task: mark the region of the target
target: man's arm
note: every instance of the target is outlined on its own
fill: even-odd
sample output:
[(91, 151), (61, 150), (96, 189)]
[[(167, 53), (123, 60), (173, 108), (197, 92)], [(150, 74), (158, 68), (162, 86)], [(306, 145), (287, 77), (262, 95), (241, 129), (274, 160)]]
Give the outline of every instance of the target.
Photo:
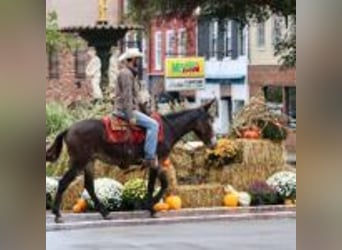
[(133, 117), (133, 86), (134, 82), (132, 78), (129, 74), (122, 72), (121, 72), (118, 79), (120, 81), (119, 83), (122, 88), (123, 102), (123, 107), (126, 112), (128, 117), (127, 117), (130, 121)]

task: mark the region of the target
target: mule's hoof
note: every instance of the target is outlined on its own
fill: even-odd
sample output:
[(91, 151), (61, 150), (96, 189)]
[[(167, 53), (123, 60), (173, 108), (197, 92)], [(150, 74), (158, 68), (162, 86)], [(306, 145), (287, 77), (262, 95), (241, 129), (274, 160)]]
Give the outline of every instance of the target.
[(55, 217), (55, 223), (59, 224), (64, 223), (64, 220), (60, 217)]
[(150, 209), (150, 217), (153, 218), (160, 218), (157, 214), (157, 212), (156, 211), (152, 209), (151, 211)]
[(112, 217), (109, 212), (103, 215), (102, 216), (104, 220), (112, 220)]

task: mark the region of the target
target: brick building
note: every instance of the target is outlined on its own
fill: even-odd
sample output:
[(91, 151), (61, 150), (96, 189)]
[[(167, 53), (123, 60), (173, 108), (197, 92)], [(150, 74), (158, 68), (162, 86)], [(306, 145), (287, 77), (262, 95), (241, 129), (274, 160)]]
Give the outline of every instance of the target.
[(274, 44), (281, 39), (288, 30), (285, 25), (285, 19), (277, 16), (273, 16), (265, 22), (257, 24), (252, 24), (249, 31), (250, 35), (249, 45), (250, 49), (250, 60), (248, 68), (248, 79), (250, 95), (254, 95), (257, 91), (261, 89), (264, 91), (266, 100), (270, 108), (271, 108), (276, 112), (283, 111), (289, 116), (288, 125), (290, 133), (287, 141), (286, 142), (286, 146), (289, 151), (295, 151), (296, 145), (296, 72), (295, 68), (286, 70), (282, 70), (280, 66), (279, 57), (274, 56)]
[[(73, 51), (65, 49), (51, 53), (47, 53), (47, 61), (46, 78), (47, 82), (46, 93), (46, 100), (50, 101), (54, 100), (69, 103), (75, 100), (86, 100), (91, 98), (91, 88), (90, 83), (85, 74), (85, 69), (89, 59), (86, 53), (87, 49), (87, 43)], [(46, 14), (52, 11), (56, 11), (58, 18), (58, 22), (59, 28), (63, 29), (68, 27), (75, 26), (84, 27), (88, 26), (90, 27), (95, 25), (98, 17), (98, 0), (88, 0), (86, 5), (83, 0), (46, 0)], [(112, 0), (107, 3), (107, 10), (108, 24), (113, 25), (118, 25), (122, 23), (123, 4), (123, 0)]]
[[(197, 52), (197, 36), (196, 32), (197, 24), (197, 20), (192, 17), (182, 17), (175, 15), (164, 18), (159, 18), (152, 21), (150, 31), (148, 50), (148, 56), (149, 60), (148, 69), (148, 75), (150, 87), (153, 93), (157, 95), (164, 92), (164, 66), (165, 58), (170, 57), (181, 57), (196, 56)], [(187, 94), (186, 92), (182, 93), (169, 93), (170, 95)]]

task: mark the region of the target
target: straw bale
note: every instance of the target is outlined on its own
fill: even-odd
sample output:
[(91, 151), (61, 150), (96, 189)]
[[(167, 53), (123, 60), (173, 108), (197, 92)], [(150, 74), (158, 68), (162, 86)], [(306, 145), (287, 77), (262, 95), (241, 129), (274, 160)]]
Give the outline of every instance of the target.
[(238, 190), (242, 190), (243, 191), (247, 190), (250, 185), (255, 181), (259, 180), (260, 181), (266, 181), (268, 177), (277, 172), (285, 170), (285, 165), (257, 165), (235, 164), (231, 164), (220, 168), (212, 168), (209, 170), (208, 183), (219, 183), (225, 185), (229, 184)]
[(246, 139), (237, 139), (236, 141), (238, 145), (242, 152), (242, 158), (241, 160), (243, 164), (248, 165), (284, 165), (286, 157), (285, 153), (285, 149), (284, 145), (280, 143), (276, 143), (269, 140), (264, 140), (256, 139), (258, 140)]
[(182, 199), (182, 208), (186, 208), (207, 207), (220, 206), (222, 205), (222, 201), (225, 193), (223, 185), (218, 184), (205, 184), (201, 185), (186, 185), (178, 186), (176, 194)]

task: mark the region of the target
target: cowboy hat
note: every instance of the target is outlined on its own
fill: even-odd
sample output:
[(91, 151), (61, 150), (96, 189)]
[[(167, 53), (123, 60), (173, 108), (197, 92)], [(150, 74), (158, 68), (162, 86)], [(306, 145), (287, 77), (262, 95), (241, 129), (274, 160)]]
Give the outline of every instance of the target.
[(119, 57), (119, 61), (123, 61), (128, 59), (135, 58), (143, 57), (143, 53), (138, 50), (138, 48), (130, 48), (128, 49)]

